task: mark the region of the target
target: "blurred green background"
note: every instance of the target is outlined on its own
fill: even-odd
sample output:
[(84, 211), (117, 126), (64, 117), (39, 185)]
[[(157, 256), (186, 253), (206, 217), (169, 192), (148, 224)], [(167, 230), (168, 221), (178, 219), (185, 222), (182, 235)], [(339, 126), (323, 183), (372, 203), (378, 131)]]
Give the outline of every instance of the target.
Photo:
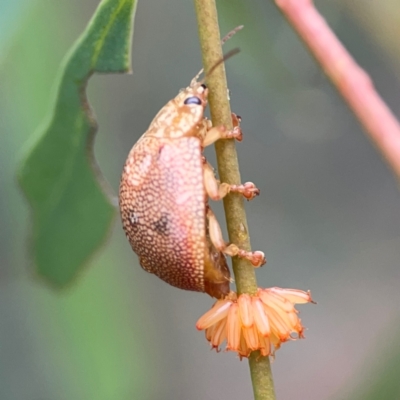
[[(266, 251), (268, 264), (257, 272), (260, 285), (310, 289), (319, 305), (301, 308), (302, 321), (308, 328), (306, 340), (284, 345), (277, 355), (273, 368), (278, 398), (307, 400), (372, 399), (386, 400), (400, 399), (400, 349), (397, 338), (400, 328), (400, 261), (400, 196), (397, 182), (350, 113), (270, 0), (261, 0), (222, 0), (218, 1), (223, 34), (239, 24), (246, 26), (225, 48), (240, 47), (242, 52), (228, 62), (227, 69), (233, 110), (242, 116), (245, 139), (238, 147), (243, 181), (252, 180), (261, 188), (261, 196), (247, 205), (253, 248)], [(252, 395), (247, 361), (238, 362), (234, 354), (210, 352), (202, 333), (195, 331), (195, 320), (213, 304), (209, 296), (177, 290), (141, 270), (117, 220), (107, 246), (96, 255), (77, 283), (59, 294), (32, 277), (32, 264), (26, 247), (30, 212), (16, 184), (15, 169), (24, 143), (41, 122), (47, 110), (59, 64), (96, 9), (99, 0), (71, 0), (67, 2), (40, 0), (1, 0), (0, 7), (0, 400), (250, 399)], [(133, 48), (133, 75), (94, 76), (89, 83), (89, 97), (101, 124), (95, 148), (99, 164), (116, 191), (122, 166), (131, 146), (145, 130), (157, 111), (196, 75), (201, 62), (192, 2), (147, 0), (138, 3)], [(319, 1), (315, 3), (348, 49), (373, 78), (377, 88), (394, 112), (400, 115), (400, 58), (397, 39), (400, 34), (400, 7), (397, 0), (378, 2), (361, 0)], [(221, 204), (214, 205), (218, 218), (223, 221)], [(206, 155), (215, 164), (212, 148)]]

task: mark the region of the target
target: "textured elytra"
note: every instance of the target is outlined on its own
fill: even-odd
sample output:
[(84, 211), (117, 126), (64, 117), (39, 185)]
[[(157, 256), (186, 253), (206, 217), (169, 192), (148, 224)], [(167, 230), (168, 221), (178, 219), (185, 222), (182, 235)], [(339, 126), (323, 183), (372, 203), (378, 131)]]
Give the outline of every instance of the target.
[(156, 275), (172, 285), (189, 290), (204, 291), (204, 258), (206, 241), (205, 236), (205, 196), (202, 173), (202, 164), (200, 140), (194, 137), (182, 138), (178, 140), (148, 137), (144, 137), (132, 149), (124, 169), (120, 193), (122, 218), (124, 222), (124, 227), (133, 249), (138, 254), (141, 266), (147, 271)]

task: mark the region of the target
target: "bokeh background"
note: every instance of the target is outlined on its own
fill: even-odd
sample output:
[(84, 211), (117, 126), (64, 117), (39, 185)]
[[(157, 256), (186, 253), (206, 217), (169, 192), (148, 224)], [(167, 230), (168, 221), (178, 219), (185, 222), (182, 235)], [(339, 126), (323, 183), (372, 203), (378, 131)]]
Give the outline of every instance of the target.
[[(225, 48), (241, 47), (241, 53), (228, 61), (227, 69), (233, 109), (242, 116), (245, 139), (238, 147), (243, 181), (252, 180), (260, 187), (262, 195), (247, 205), (253, 248), (266, 251), (268, 264), (257, 272), (260, 286), (277, 286), (310, 289), (318, 305), (301, 307), (302, 322), (308, 327), (306, 340), (284, 345), (272, 365), (278, 399), (320, 400), (359, 399), (400, 400), (400, 307), (400, 196), (397, 182), (356, 121), (272, 3), (266, 0), (219, 0), (222, 33), (244, 23), (245, 27)], [(252, 399), (247, 361), (240, 362), (234, 354), (210, 352), (203, 335), (194, 328), (197, 318), (213, 304), (209, 296), (176, 290), (141, 269), (124, 236), (119, 220), (114, 224), (108, 243), (92, 260), (77, 283), (59, 294), (32, 277), (32, 266), (27, 247), (30, 212), (16, 184), (15, 170), (23, 145), (42, 120), (48, 107), (56, 73), (64, 54), (80, 34), (98, 4), (98, 0), (0, 0), (0, 400), (11, 400)], [(193, 3), (180, 0), (146, 0), (138, 3), (133, 48), (133, 75), (97, 75), (90, 80), (89, 96), (100, 123), (96, 146), (97, 158), (105, 175), (117, 191), (121, 169), (130, 148), (147, 127), (156, 112), (196, 75), (201, 63)], [(350, 52), (371, 75), (378, 90), (395, 113), (400, 117), (400, 54), (397, 47), (400, 34), (400, 6), (397, 0), (319, 0), (316, 4)], [(214, 204), (219, 220), (223, 222), (222, 205)], [(213, 149), (206, 154), (214, 164)]]

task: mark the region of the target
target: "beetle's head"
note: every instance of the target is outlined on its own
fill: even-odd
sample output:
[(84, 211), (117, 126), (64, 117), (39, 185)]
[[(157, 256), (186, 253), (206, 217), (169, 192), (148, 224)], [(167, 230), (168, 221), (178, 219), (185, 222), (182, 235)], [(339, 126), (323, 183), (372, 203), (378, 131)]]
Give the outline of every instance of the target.
[(152, 136), (167, 137), (177, 137), (186, 136), (197, 129), (204, 116), (204, 110), (207, 104), (207, 100), (208, 90), (205, 84), (201, 82), (192, 82), (191, 85), (185, 89), (181, 90), (177, 96), (169, 102), (161, 109), (152, 122), (148, 131)]
[(212, 68), (207, 72), (201, 81), (197, 80), (204, 70), (202, 70), (193, 78), (190, 84), (187, 88), (180, 91), (178, 95), (164, 106), (159, 112), (153, 120), (146, 134), (159, 137), (179, 137), (192, 135), (196, 135), (196, 131), (201, 127), (201, 123), (204, 117), (204, 111), (207, 104), (208, 89), (204, 82), (216, 69), (223, 62), (230, 57), (239, 52), (239, 49), (234, 49), (214, 64)]
[(175, 97), (174, 101), (178, 110), (180, 114), (190, 116), (194, 124), (198, 124), (203, 117), (204, 111), (207, 105), (208, 88), (204, 83), (192, 82), (190, 86), (183, 90)]
[[(204, 82), (205, 82), (210, 75), (226, 60), (239, 52), (239, 48), (237, 48), (230, 51), (214, 64), (205, 75), (201, 81), (198, 81), (199, 77), (203, 72), (203, 68), (192, 80), (190, 86), (180, 92), (173, 101), (178, 114), (183, 117), (181, 123), (190, 122), (193, 127), (197, 126), (203, 118), (204, 114), (204, 110), (207, 104), (208, 89)], [(222, 44), (237, 31), (243, 27), (238, 27), (227, 35), (222, 41)]]

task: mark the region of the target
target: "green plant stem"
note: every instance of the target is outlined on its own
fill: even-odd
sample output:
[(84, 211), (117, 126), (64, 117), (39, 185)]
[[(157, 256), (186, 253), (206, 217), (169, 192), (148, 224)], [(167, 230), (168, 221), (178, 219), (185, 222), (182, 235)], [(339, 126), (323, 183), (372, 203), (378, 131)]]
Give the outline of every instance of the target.
[[(220, 37), (215, 0), (195, 0), (198, 21), (200, 42), (204, 67), (205, 71), (210, 70), (223, 56)], [(227, 129), (232, 129), (232, 121), (225, 70), (222, 63), (207, 79), (207, 85), (209, 89), (209, 102), (212, 122), (214, 126), (224, 125)], [(223, 199), (226, 216), (229, 240), (245, 250), (250, 250), (250, 242), (243, 198), (234, 194), (230, 194)], [(220, 181), (232, 184), (240, 184), (241, 182), (235, 142), (232, 138), (232, 140), (221, 140), (215, 143)], [(248, 260), (235, 257), (233, 261), (233, 267), (238, 293), (246, 293), (255, 294), (257, 290), (257, 285), (254, 268)]]
[[(194, 0), (197, 17), (200, 42), (204, 68), (207, 72), (223, 57), (216, 5), (214, 0)], [(212, 122), (214, 126), (225, 125), (228, 129), (232, 129), (232, 121), (225, 70), (223, 63), (206, 79), (209, 90), (209, 102)], [(249, 251), (251, 248), (243, 197), (230, 194), (223, 199), (230, 243), (234, 243), (241, 248)], [(260, 356), (259, 352), (252, 352), (249, 361), (255, 400), (275, 400), (275, 395), (269, 358)], [(221, 181), (233, 184), (241, 183), (235, 140), (220, 140), (215, 144), (219, 174)], [(248, 260), (233, 257), (233, 268), (238, 294), (243, 293), (255, 294), (257, 290), (257, 285), (254, 268)]]

